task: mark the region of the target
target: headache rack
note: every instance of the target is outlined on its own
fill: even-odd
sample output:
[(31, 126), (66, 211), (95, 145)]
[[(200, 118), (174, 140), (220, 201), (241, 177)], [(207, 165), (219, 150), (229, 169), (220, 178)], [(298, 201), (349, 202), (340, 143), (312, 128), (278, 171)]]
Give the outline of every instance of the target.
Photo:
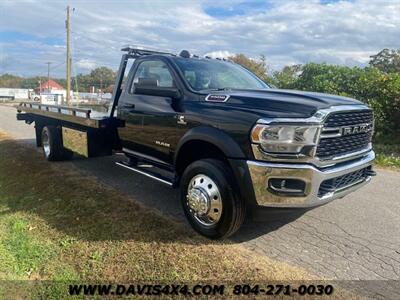
[[(125, 72), (127, 65), (129, 59), (134, 59), (145, 56), (152, 55), (163, 55), (178, 56), (176, 54), (166, 51), (155, 50), (138, 46), (132, 46), (128, 45), (120, 49), (126, 53), (122, 55), (120, 64), (115, 83), (111, 101), (112, 105), (110, 111), (110, 115), (112, 118), (115, 114), (116, 108), (118, 104), (119, 99), (122, 92), (122, 83), (124, 78)], [(194, 57), (199, 58), (199, 56), (195, 55), (191, 56), (188, 50), (182, 50), (179, 56), (186, 58)], [(212, 57), (205, 57), (210, 59)]]
[(126, 53), (132, 57), (129, 58), (133, 58), (148, 55), (158, 55), (156, 54), (163, 55), (171, 55), (175, 56), (177, 55), (170, 52), (147, 49), (143, 49), (142, 47), (136, 46), (126, 46), (121, 49), (121, 50), (129, 53)]
[(123, 54), (121, 60), (119, 68), (114, 86), (111, 102), (112, 104), (110, 112), (110, 117), (114, 116), (116, 107), (117, 107), (119, 98), (122, 92), (122, 84), (125, 73), (126, 67), (129, 59), (135, 59), (143, 56), (150, 55), (169, 55), (176, 56), (176, 54), (164, 51), (153, 50), (149, 49), (144, 49), (138, 46), (129, 46), (129, 45), (122, 48), (121, 50), (128, 53)]

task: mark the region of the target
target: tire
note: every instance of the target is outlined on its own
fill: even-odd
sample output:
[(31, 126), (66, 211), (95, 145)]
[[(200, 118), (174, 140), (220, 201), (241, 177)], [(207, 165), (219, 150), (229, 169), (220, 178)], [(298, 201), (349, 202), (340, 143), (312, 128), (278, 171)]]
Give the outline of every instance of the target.
[(226, 238), (234, 233), (239, 229), (243, 222), (245, 217), (245, 205), (236, 188), (233, 175), (227, 164), (219, 160), (213, 159), (203, 159), (194, 162), (187, 167), (183, 173), (180, 188), (180, 197), (184, 212), (189, 222), (194, 229), (202, 235), (212, 239)]
[(41, 138), (41, 142), (45, 158), (49, 161), (59, 161), (71, 159), (73, 155), (73, 152), (63, 147), (61, 130), (54, 126), (46, 126), (42, 128)]

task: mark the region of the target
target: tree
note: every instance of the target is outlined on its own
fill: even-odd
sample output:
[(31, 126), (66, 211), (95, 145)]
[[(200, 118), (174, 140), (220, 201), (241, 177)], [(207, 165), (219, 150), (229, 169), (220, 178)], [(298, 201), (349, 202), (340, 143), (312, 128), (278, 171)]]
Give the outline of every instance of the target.
[(0, 76), (0, 87), (3, 88), (20, 88), (21, 82), (23, 78), (21, 77), (9, 74), (4, 74)]
[(400, 49), (394, 50), (396, 49), (390, 49), (384, 48), (386, 49), (381, 50), (378, 54), (370, 56), (371, 59), (369, 63), (371, 66), (375, 67), (383, 72), (388, 73), (396, 72), (399, 73), (400, 71)]
[[(83, 92), (89, 92), (91, 91), (91, 87), (95, 85), (94, 84), (92, 77), (88, 74), (86, 75), (80, 74), (79, 74), (73, 78), (73, 86), (75, 90), (77, 85), (78, 89), (78, 91)], [(94, 87), (99, 88), (97, 85)]]
[[(105, 67), (100, 67), (93, 70), (88, 74), (84, 75), (80, 74), (72, 78), (72, 88), (74, 91), (85, 92), (89, 92), (94, 85), (96, 90), (100, 89), (105, 90), (110, 90), (110, 86), (115, 83), (116, 73), (112, 69)], [(33, 89), (39, 87), (39, 80), (43, 83), (47, 81), (47, 77), (40, 76), (26, 77), (21, 77), (9, 74), (4, 74), (0, 76), (0, 87), (9, 88), (20, 88)], [(62, 78), (58, 79), (52, 78), (54, 80), (65, 88), (66, 86), (66, 80)]]
[[(0, 87), (5, 88), (12, 88), (33, 89), (34, 89), (40, 86), (39, 81), (43, 83), (47, 81), (49, 79), (46, 77), (42, 76), (26, 77), (22, 77), (9, 74), (4, 74), (0, 76)], [(65, 85), (66, 80), (64, 79), (56, 79), (52, 78), (65, 88), (66, 83)]]
[(273, 80), (274, 84), (275, 85), (280, 88), (282, 88), (289, 89), (294, 88), (295, 83), (302, 71), (302, 65), (298, 64), (295, 65), (287, 66), (286, 66), (280, 71), (278, 71), (274, 72), (273, 76)]
[(93, 85), (101, 89), (104, 89), (111, 85), (115, 82), (116, 75), (114, 71), (106, 67), (100, 67), (91, 71), (90, 76), (92, 80)]
[(243, 54), (237, 54), (235, 55), (228, 58), (228, 59), (242, 66), (251, 71), (261, 79), (266, 82), (270, 82), (271, 81), (267, 73), (268, 71), (265, 56), (261, 55), (258, 60), (253, 59), (249, 58)]
[(90, 92), (93, 86), (96, 90), (101, 89), (104, 91), (111, 85), (115, 83), (116, 73), (112, 70), (106, 67), (100, 67), (93, 70), (88, 74), (84, 75), (85, 74), (79, 74), (73, 78), (73, 84), (74, 90), (77, 86), (79, 91)]
[[(39, 76), (34, 76), (36, 77), (23, 78), (20, 85), (21, 88), (30, 89), (34, 89), (38, 87), (39, 85), (39, 81), (41, 81), (43, 83), (47, 82), (48, 78), (47, 77)], [(58, 80), (56, 79), (54, 80), (58, 82)]]

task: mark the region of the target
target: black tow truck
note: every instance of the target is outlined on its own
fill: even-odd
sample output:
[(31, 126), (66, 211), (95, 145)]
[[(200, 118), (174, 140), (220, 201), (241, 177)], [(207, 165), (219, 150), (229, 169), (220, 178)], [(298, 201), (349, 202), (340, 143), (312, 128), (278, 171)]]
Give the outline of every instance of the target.
[[(115, 151), (121, 151), (127, 156), (127, 161), (116, 163), (120, 166), (144, 175), (180, 190), (180, 197), (185, 214), (195, 230), (210, 238), (227, 237), (238, 230), (248, 212), (260, 207), (303, 208), (318, 206), (342, 197), (366, 184), (375, 173), (372, 169), (374, 154), (371, 143), (373, 131), (373, 111), (357, 100), (332, 95), (299, 91), (272, 89), (247, 69), (228, 61), (195, 56), (184, 50), (178, 55), (129, 47), (125, 47), (122, 57), (108, 113), (103, 113), (66, 106), (55, 106), (36, 103), (20, 103), (16, 119), (35, 124), (37, 146), (43, 148), (45, 158), (50, 161), (71, 159), (74, 152), (87, 157), (110, 155)], [(128, 60), (134, 60), (131, 69), (127, 70)]]

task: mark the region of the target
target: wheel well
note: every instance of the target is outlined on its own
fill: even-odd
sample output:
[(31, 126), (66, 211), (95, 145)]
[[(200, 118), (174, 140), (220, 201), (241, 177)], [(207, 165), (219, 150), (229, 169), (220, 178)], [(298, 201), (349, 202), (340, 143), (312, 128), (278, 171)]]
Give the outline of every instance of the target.
[(181, 175), (188, 165), (195, 161), (200, 159), (211, 158), (220, 159), (218, 160), (226, 161), (226, 157), (224, 153), (218, 147), (211, 143), (205, 141), (199, 140), (192, 140), (185, 143), (180, 149), (175, 163), (176, 165), (176, 170), (179, 176)]

